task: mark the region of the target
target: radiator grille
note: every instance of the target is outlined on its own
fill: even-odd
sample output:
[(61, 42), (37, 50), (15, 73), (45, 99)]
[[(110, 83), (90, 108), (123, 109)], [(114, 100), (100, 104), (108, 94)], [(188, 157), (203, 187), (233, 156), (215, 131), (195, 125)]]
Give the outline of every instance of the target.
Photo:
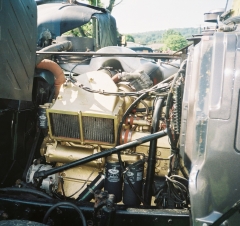
[(101, 142), (114, 143), (114, 120), (112, 119), (105, 118), (91, 117), (87, 116), (83, 116), (82, 118), (83, 128), (83, 132), (84, 140), (88, 140), (97, 141)]
[(60, 137), (76, 139), (80, 139), (80, 136), (79, 119), (77, 115), (60, 114), (56, 113), (51, 113), (49, 114), (50, 118), (52, 134), (55, 137)]

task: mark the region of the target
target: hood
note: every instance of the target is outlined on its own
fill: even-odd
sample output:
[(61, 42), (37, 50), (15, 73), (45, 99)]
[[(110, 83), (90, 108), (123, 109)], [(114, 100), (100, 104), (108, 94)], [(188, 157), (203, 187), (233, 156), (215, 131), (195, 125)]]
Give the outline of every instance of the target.
[(68, 31), (81, 26), (89, 22), (94, 16), (98, 21), (100, 40), (100, 45), (101, 47), (113, 45), (117, 45), (117, 33), (116, 22), (114, 18), (110, 14), (107, 10), (100, 8), (96, 7), (92, 7), (84, 4), (81, 5), (65, 3), (50, 3), (48, 4), (38, 5), (38, 40), (42, 39), (42, 36), (45, 31), (50, 31), (52, 39), (56, 39), (57, 36), (60, 36), (64, 33)]
[(89, 22), (91, 18), (94, 13), (102, 13), (98, 11), (87, 7), (71, 4), (54, 3), (50, 4), (46, 4), (40, 5), (38, 7), (38, 38), (40, 37), (41, 33), (47, 30), (49, 30), (52, 34), (53, 38), (56, 38), (56, 36), (59, 36), (64, 33), (70, 30), (83, 25)]
[(32, 96), (32, 89), (35, 65), (36, 50), (37, 22), (37, 7), (34, 0), (20, 0), (16, 1), (12, 0), (1, 1), (0, 26), (1, 30), (0, 49), (0, 98), (19, 100), (31, 100)]

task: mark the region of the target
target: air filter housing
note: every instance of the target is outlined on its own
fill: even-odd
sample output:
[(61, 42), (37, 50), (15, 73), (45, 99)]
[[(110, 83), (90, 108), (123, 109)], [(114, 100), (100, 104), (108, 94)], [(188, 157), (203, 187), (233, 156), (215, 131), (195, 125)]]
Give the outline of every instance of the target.
[(61, 141), (69, 141), (81, 143), (92, 143), (112, 145), (116, 144), (117, 127), (119, 120), (119, 115), (121, 111), (122, 100), (121, 100), (116, 96), (107, 96), (100, 94), (86, 91), (78, 87), (79, 83), (95, 91), (104, 90), (107, 92), (117, 92), (117, 87), (110, 77), (102, 72), (98, 71), (88, 73), (75, 77), (78, 85), (69, 83), (62, 87), (58, 98), (52, 107), (47, 110), (50, 134), (52, 138)]

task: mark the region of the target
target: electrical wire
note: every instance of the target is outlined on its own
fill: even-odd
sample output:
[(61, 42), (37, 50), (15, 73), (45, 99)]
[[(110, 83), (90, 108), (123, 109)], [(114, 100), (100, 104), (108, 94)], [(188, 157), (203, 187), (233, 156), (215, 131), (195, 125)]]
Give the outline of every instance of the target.
[(175, 199), (179, 201), (179, 202), (174, 201), (176, 202), (174, 203), (181, 204), (187, 204), (189, 199), (189, 192), (186, 186), (180, 182), (171, 178), (175, 177), (187, 181), (186, 179), (178, 175), (173, 175), (170, 177), (169, 177), (165, 175), (166, 179), (167, 179), (167, 183), (170, 194), (172, 194)]
[(77, 63), (71, 70), (69, 74), (70, 79), (72, 79), (75, 81), (75, 78), (74, 80), (72, 76), (72, 73), (75, 68), (82, 63), (91, 59), (92, 58), (87, 58)]
[(144, 89), (140, 91), (134, 92), (107, 92), (103, 90), (94, 90), (90, 88), (85, 86), (82, 84), (78, 84), (76, 80), (72, 75), (72, 72), (76, 66), (80, 65), (83, 61), (89, 60), (89, 58), (88, 58), (84, 60), (75, 65), (71, 70), (69, 76), (71, 82), (76, 86), (88, 92), (101, 94), (104, 95), (118, 96), (122, 97), (129, 96), (139, 96), (147, 92), (152, 92), (161, 93), (166, 91), (170, 88), (168, 84), (165, 86), (161, 86), (165, 80), (152, 87), (148, 89)]
[(167, 89), (169, 89), (169, 86), (162, 87), (153, 89), (153, 88), (148, 89), (144, 89), (140, 91), (134, 92), (107, 92), (104, 90), (94, 90), (90, 88), (85, 86), (82, 84), (76, 84), (76, 80), (74, 79), (75, 80), (71, 80), (71, 82), (74, 81), (73, 84), (78, 87), (88, 92), (102, 94), (102, 95), (111, 96), (118, 96), (122, 97), (129, 96), (139, 96), (143, 94), (144, 93), (159, 93), (166, 92)]
[[(173, 154), (171, 158), (170, 157), (169, 167), (169, 171), (168, 175), (170, 176), (174, 170), (178, 169), (178, 168), (180, 164), (180, 158), (178, 144), (179, 139), (179, 135), (177, 132), (181, 129), (177, 127), (179, 125), (178, 123), (179, 121), (174, 120), (175, 124), (177, 123), (176, 128), (172, 128), (171, 124), (170, 123), (175, 115), (171, 115), (171, 110), (174, 104), (174, 89), (175, 85), (179, 78), (184, 72), (185, 74), (185, 68), (187, 61), (188, 60), (184, 60), (181, 65), (180, 68), (177, 73), (173, 79), (167, 98), (166, 107), (166, 116), (165, 114), (166, 122), (167, 132), (170, 142), (171, 150)], [(183, 172), (183, 175), (187, 178), (188, 178), (187, 174)], [(175, 109), (175, 114), (176, 112), (180, 109)], [(184, 169), (180, 168), (181, 172)], [(176, 117), (180, 118), (179, 117), (178, 114)], [(179, 105), (175, 106), (178, 107), (178, 106)]]
[(172, 64), (170, 63), (165, 62), (161, 62), (161, 64), (165, 64), (179, 69), (180, 67)]
[(61, 182), (61, 191), (62, 189), (64, 200), (66, 197), (65, 192), (63, 184), (64, 182), (62, 177), (60, 178)]
[(82, 223), (83, 226), (87, 226), (86, 220), (82, 212), (75, 204), (68, 202), (62, 202), (58, 203), (54, 205), (50, 208), (48, 210), (45, 215), (43, 219), (43, 224), (46, 224), (47, 222), (47, 220), (49, 216), (53, 210), (60, 206), (69, 206), (76, 210), (79, 215), (80, 219), (81, 219)]
[(171, 175), (173, 176), (168, 177), (172, 179), (174, 177), (184, 180), (188, 182), (188, 179), (185, 178), (178, 175)]
[(72, 194), (73, 195), (68, 196), (68, 198), (71, 198), (72, 197), (84, 188), (84, 187), (88, 182), (90, 178), (96, 170), (95, 168), (90, 174), (87, 179), (86, 179), (84, 183), (77, 191)]
[[(61, 187), (63, 194), (63, 198), (70, 198), (74, 196), (76, 194), (83, 189), (83, 188), (87, 183), (92, 175), (96, 170), (95, 168), (90, 174), (83, 184), (77, 191), (72, 194), (73, 195), (67, 196), (65, 195), (65, 191), (63, 185), (64, 180), (62, 179), (64, 178), (60, 177), (61, 181)], [(57, 194), (55, 193), (54, 193), (55, 195)]]

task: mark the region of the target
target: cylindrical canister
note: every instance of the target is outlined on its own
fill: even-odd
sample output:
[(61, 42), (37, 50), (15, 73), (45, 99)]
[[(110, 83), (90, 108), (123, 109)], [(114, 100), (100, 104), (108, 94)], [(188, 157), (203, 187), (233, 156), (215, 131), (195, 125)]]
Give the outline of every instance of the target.
[(38, 109), (38, 116), (39, 128), (43, 129), (47, 129), (48, 127), (48, 119), (47, 121), (46, 109), (49, 107), (42, 105), (40, 105)]
[(77, 201), (89, 201), (94, 198), (94, 192), (97, 190), (101, 190), (103, 188), (104, 184), (105, 175), (103, 173), (99, 173), (99, 174), (87, 187), (79, 196), (77, 199)]
[(140, 197), (142, 194), (142, 188), (143, 178), (144, 162), (142, 161), (140, 162), (132, 167), (131, 168), (131, 164), (134, 162), (126, 162), (124, 166), (129, 167), (129, 170), (125, 173), (124, 178), (123, 199), (123, 203), (126, 205), (138, 205), (141, 203), (139, 199), (130, 186), (127, 179), (128, 176), (128, 178), (134, 188), (134, 189)]
[(117, 203), (120, 202), (122, 199), (122, 178), (121, 167), (120, 163), (116, 160), (108, 159), (105, 165), (105, 177), (104, 190), (109, 192), (107, 193), (110, 194), (114, 194), (115, 196), (115, 200), (113, 201)]

